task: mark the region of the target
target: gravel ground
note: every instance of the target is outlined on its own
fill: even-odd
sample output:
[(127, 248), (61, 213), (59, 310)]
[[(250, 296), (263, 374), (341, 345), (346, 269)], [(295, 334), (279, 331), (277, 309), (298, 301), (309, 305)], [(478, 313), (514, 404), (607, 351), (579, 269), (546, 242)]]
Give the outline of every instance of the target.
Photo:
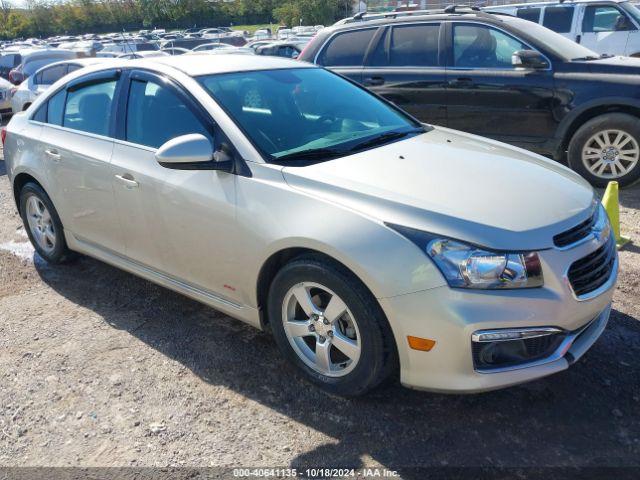
[(390, 386), (362, 399), (350, 400), (329, 397), (301, 380), (281, 359), (271, 338), (218, 312), (87, 257), (69, 266), (50, 267), (33, 255), (15, 209), (4, 165), (0, 160), (0, 466), (385, 466), (395, 468), (418, 466), (640, 466), (640, 246), (640, 186), (621, 192), (622, 230), (636, 242), (620, 252), (621, 274), (610, 325), (589, 353), (568, 371), (522, 386), (496, 392), (469, 396), (436, 395)]

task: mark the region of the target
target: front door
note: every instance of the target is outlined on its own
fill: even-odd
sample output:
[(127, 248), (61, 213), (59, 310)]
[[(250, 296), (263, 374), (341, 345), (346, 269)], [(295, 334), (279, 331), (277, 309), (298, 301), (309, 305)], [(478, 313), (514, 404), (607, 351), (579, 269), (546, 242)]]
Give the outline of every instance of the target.
[(369, 56), (362, 74), (362, 83), (368, 88), (389, 100), (421, 121), (438, 125), (447, 125), (446, 92), (446, 73), (439, 47), (440, 41), (440, 22), (425, 22), (390, 26), (381, 37), (376, 47)]
[(134, 261), (185, 283), (212, 292), (230, 294), (223, 289), (235, 259), (233, 236), (235, 229), (235, 177), (227, 172), (175, 170), (159, 166), (154, 154), (160, 146), (175, 137), (195, 133), (203, 134), (213, 143), (217, 137), (213, 124), (185, 92), (178, 87), (150, 73), (134, 72), (130, 76), (126, 106), (126, 119), (115, 143), (112, 164), (112, 182), (124, 235), (126, 257)]
[(447, 70), (448, 98), (448, 127), (492, 138), (536, 150), (536, 146), (553, 136), (556, 129), (556, 123), (553, 116), (554, 96), (552, 69), (538, 70), (515, 68), (512, 64), (512, 55), (515, 51), (532, 49), (527, 45), (506, 32), (484, 24), (456, 22), (450, 25), (448, 65)]
[(625, 55), (638, 52), (627, 52), (627, 46), (630, 34), (637, 32), (637, 28), (626, 12), (616, 5), (610, 4), (605, 4), (601, 5), (585, 5), (584, 10), (582, 24), (582, 33), (580, 43), (584, 46), (600, 54)]

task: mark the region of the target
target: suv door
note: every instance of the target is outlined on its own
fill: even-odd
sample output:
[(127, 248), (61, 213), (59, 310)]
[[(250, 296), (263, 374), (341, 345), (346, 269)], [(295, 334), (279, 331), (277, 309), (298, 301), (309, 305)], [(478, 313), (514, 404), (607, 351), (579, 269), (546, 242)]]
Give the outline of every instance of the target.
[(362, 74), (364, 85), (376, 93), (386, 98), (424, 122), (441, 125), (447, 125), (446, 94), (446, 72), (444, 64), (444, 56), (441, 52), (441, 23), (436, 21), (393, 25), (386, 28), (366, 61)]
[(117, 206), (123, 230), (126, 256), (136, 262), (164, 274), (210, 292), (222, 293), (228, 267), (232, 268), (235, 255), (233, 236), (235, 229), (235, 175), (219, 171), (199, 170), (176, 170), (163, 167), (156, 161), (155, 153), (165, 142), (182, 135), (197, 133), (205, 135), (214, 145), (224, 140), (209, 117), (182, 89), (167, 79), (148, 72), (135, 71), (130, 74), (119, 110), (123, 116), (118, 123), (120, 127), (113, 154), (112, 177)]
[(376, 27), (368, 27), (338, 33), (329, 38), (319, 52), (314, 63), (324, 66), (357, 82), (361, 82), (363, 65), (371, 44), (375, 42), (381, 30)]
[(447, 24), (447, 44), (449, 48), (447, 64), (448, 104), (448, 127), (489, 137), (535, 150), (537, 145), (554, 136), (556, 125), (553, 114), (554, 99), (553, 78), (551, 68), (544, 70), (532, 70), (513, 67), (511, 59), (513, 52), (532, 48), (511, 34), (489, 25), (477, 22), (452, 22)]
[(630, 52), (627, 51), (627, 46), (631, 33), (637, 34), (638, 27), (626, 12), (617, 5), (610, 3), (602, 4), (588, 4), (584, 6), (582, 22), (582, 31), (580, 43), (586, 47), (598, 53), (605, 54), (624, 55), (636, 53), (638, 51)]
[(40, 108), (34, 117), (44, 122), (41, 141), (48, 167), (46, 178), (56, 186), (51, 189), (57, 193), (56, 205), (66, 229), (80, 241), (116, 251), (122, 249), (122, 238), (115, 207), (112, 187), (110, 163), (114, 144), (112, 137), (113, 128), (114, 102), (118, 85), (119, 72), (114, 70), (90, 75), (76, 79), (50, 98), (48, 102)]

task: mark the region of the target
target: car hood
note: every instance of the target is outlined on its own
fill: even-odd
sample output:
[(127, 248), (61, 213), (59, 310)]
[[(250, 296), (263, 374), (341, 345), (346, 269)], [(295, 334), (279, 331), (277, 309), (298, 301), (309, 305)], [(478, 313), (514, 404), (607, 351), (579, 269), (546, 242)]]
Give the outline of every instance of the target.
[(584, 61), (578, 62), (584, 65), (587, 70), (592, 73), (603, 73), (611, 75), (620, 74), (633, 74), (637, 75), (640, 71), (640, 59), (620, 56), (613, 56), (615, 57), (604, 58), (596, 60)]
[(405, 226), (473, 243), (487, 248), (505, 250), (533, 250), (553, 247), (552, 237), (588, 218), (593, 209), (594, 191), (588, 183), (569, 169), (549, 159), (497, 142), (443, 128), (437, 127), (432, 131), (398, 142), (338, 159), (303, 167), (284, 167), (283, 172), (286, 181), (293, 188), (357, 211), (381, 221)]

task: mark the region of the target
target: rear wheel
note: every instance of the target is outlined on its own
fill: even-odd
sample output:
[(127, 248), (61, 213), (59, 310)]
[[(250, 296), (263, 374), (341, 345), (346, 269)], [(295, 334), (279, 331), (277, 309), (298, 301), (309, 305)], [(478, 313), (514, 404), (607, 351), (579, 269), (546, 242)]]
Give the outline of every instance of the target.
[(32, 244), (39, 255), (49, 263), (63, 263), (73, 258), (73, 253), (68, 249), (64, 235), (64, 230), (56, 210), (46, 192), (38, 184), (29, 182), (20, 190), (20, 210), (23, 223)]
[(589, 121), (579, 128), (571, 140), (568, 151), (568, 160), (570, 167), (580, 174), (592, 184), (598, 187), (605, 187), (609, 181), (617, 181), (622, 187), (630, 185), (640, 178), (640, 119), (631, 115), (619, 113), (612, 113), (599, 116)]
[(331, 393), (344, 396), (355, 396), (363, 394), (374, 388), (390, 376), (397, 366), (397, 356), (393, 336), (386, 320), (376, 301), (364, 286), (340, 265), (313, 257), (302, 257), (285, 266), (276, 276), (270, 289), (268, 306), (270, 323), (278, 346), (286, 358), (303, 372), (306, 378)]

